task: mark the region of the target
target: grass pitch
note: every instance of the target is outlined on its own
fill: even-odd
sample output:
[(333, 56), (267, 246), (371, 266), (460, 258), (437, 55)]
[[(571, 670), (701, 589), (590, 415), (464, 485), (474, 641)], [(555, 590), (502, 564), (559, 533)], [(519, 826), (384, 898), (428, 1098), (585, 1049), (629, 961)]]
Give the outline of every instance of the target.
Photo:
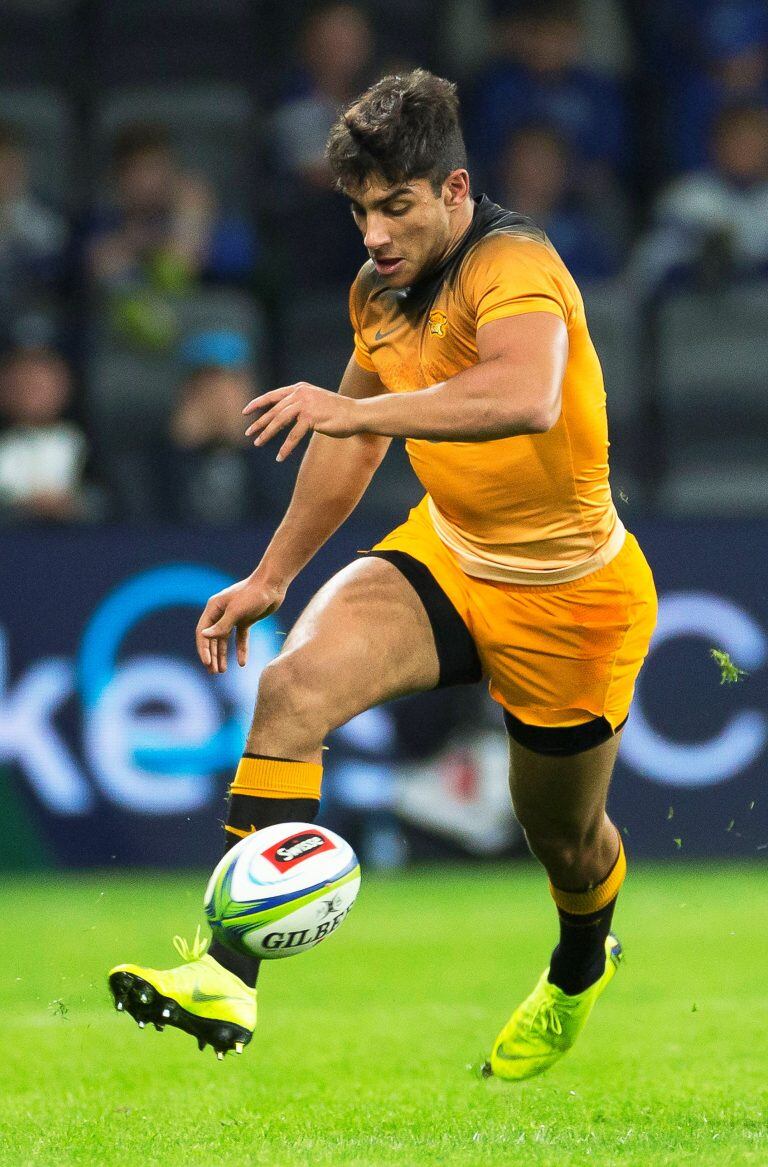
[(175, 961), (171, 935), (194, 932), (204, 880), (200, 878), (95, 875), (74, 879), (56, 876), (4, 880), (4, 938), (0, 959), (0, 1040), (1, 1046), (0, 1165), (186, 1167), (346, 1165), (509, 1164), (553, 1167), (768, 1164), (766, 955), (768, 872), (765, 865), (693, 869), (682, 864), (633, 868), (621, 898), (616, 928), (624, 941), (627, 957), (573, 1052), (548, 1075), (516, 1087), (478, 1078), (477, 1069), (499, 1027), (542, 970), (555, 935), (555, 917), (543, 877), (533, 866), (428, 872), (365, 880), (357, 907), (338, 934), (313, 952), (263, 968), (259, 1028), (245, 1055), (220, 1062), (179, 1031), (141, 1030), (109, 1005), (104, 974), (112, 963), (129, 959), (163, 966)]

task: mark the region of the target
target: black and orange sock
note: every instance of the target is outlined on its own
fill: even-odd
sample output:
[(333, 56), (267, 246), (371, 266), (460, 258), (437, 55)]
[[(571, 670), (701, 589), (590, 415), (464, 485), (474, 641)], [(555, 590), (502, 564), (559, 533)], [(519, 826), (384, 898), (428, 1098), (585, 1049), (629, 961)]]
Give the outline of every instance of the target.
[(605, 968), (605, 942), (609, 933), (618, 893), (626, 875), (626, 860), (620, 836), (618, 855), (608, 875), (595, 887), (579, 892), (571, 892), (556, 888), (550, 883), (551, 894), (557, 906), (560, 924), (560, 940), (551, 957), (548, 980), (567, 994), (574, 995), (582, 992), (599, 979)]
[[(235, 779), (230, 788), (228, 813), (225, 825), (225, 851), (256, 830), (284, 822), (313, 822), (318, 811), (323, 767), (318, 764), (247, 754), (241, 759)], [(208, 950), (211, 956), (251, 987), (255, 986), (261, 963), (259, 959), (235, 952), (215, 939)]]

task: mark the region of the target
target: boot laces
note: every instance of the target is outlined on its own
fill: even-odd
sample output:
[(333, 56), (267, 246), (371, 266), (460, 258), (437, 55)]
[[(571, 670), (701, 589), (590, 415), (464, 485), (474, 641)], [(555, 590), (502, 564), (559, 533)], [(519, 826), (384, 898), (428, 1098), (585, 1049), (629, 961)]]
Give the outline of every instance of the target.
[(539, 1028), (542, 1034), (546, 1034), (548, 1030), (557, 1036), (562, 1035), (562, 1023), (559, 1014), (557, 1004), (552, 1000), (545, 1000), (540, 1003), (535, 1012), (531, 1022), (532, 1029)]
[(208, 946), (209, 941), (200, 936), (200, 925), (198, 925), (196, 931), (193, 941), (190, 945), (186, 939), (179, 935), (173, 936), (173, 943), (182, 960), (186, 962), (191, 962), (200, 959), (204, 954)]

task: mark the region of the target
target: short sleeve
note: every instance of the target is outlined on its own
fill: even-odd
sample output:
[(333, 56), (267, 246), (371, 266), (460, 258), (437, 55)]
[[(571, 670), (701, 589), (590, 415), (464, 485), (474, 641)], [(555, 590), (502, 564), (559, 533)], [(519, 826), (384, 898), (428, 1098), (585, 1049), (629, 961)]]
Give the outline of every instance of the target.
[(377, 371), (372, 359), (370, 352), (362, 337), (359, 307), (360, 293), (360, 273), (351, 286), (349, 297), (349, 313), (354, 335), (354, 356), (357, 363), (366, 371), (373, 372)]
[(575, 291), (567, 271), (555, 251), (545, 243), (519, 236), (499, 234), (481, 241), (467, 259), (462, 270), (462, 293), (470, 311), (474, 316), (476, 329), (494, 320), (534, 312), (547, 312), (557, 315), (569, 326), (576, 303)]

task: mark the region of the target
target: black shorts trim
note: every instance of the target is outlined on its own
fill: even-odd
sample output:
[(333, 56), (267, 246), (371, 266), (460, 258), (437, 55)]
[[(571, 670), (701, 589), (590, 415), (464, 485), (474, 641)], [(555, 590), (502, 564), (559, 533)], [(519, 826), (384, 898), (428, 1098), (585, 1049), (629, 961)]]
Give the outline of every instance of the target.
[(398, 550), (374, 550), (367, 553), (368, 556), (384, 559), (396, 566), (418, 594), (431, 624), (440, 667), (437, 689), (460, 684), (474, 683), (482, 680), (482, 667), (476, 646), (466, 625), (449, 598), (437, 582), (427, 566), (409, 554)]
[(518, 743), (531, 751), (548, 756), (561, 757), (577, 755), (604, 743), (623, 727), (627, 718), (614, 730), (605, 718), (599, 717), (577, 725), (568, 727), (542, 727), (525, 724), (504, 708), (503, 713), (505, 726), (510, 737)]

